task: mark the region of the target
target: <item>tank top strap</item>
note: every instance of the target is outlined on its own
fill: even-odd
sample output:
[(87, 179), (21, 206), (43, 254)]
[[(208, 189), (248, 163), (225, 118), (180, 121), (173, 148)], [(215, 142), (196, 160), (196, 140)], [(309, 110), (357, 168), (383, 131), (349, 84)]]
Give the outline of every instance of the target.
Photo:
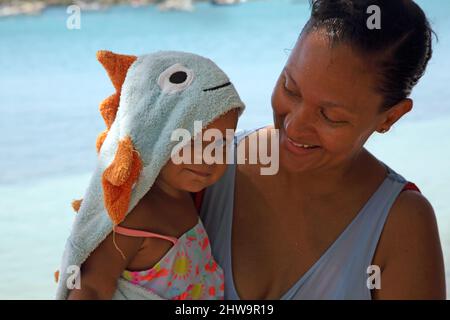
[(355, 239), (359, 239), (354, 244), (356, 250), (363, 261), (362, 261), (366, 268), (371, 265), (377, 246), (390, 211), (395, 201), (404, 188), (407, 182), (402, 176), (398, 174), (385, 164), (381, 163), (387, 168), (387, 176), (383, 182), (365, 205), (355, 220), (355, 224), (350, 228), (349, 233), (357, 233)]
[(116, 233), (127, 236), (136, 237), (153, 238), (157, 238), (169, 241), (175, 244), (177, 243), (178, 239), (174, 237), (162, 235), (160, 234), (144, 231), (141, 230), (131, 229), (119, 226), (115, 226), (113, 229)]

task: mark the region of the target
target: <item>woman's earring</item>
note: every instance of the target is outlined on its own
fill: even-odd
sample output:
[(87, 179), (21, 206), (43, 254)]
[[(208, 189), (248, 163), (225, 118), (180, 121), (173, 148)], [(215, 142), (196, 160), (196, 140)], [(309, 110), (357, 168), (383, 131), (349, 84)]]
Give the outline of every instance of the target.
[(383, 134), (387, 132), (389, 130), (387, 129), (383, 129), (379, 132)]

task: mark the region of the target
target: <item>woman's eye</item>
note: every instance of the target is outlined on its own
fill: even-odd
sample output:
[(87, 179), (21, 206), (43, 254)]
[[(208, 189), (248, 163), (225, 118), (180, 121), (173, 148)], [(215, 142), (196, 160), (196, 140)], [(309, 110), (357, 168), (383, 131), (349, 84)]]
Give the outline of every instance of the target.
[(283, 87), (284, 89), (289, 95), (294, 96), (299, 96), (299, 95), (288, 87), (287, 83), (285, 83)]
[(168, 68), (160, 74), (158, 80), (158, 84), (163, 92), (167, 94), (173, 94), (184, 90), (191, 85), (194, 75), (193, 71), (178, 63)]
[(284, 88), (286, 92), (290, 95), (294, 95), (294, 92), (291, 90), (285, 85), (284, 84)]
[(331, 123), (336, 124), (342, 124), (346, 123), (346, 121), (336, 120), (334, 120), (328, 117), (325, 113), (323, 109), (321, 109), (321, 113), (322, 115), (325, 119), (326, 120)]
[(295, 97), (300, 97), (300, 93), (299, 95), (296, 90), (290, 89), (289, 86), (288, 80), (285, 76), (285, 82), (284, 80), (283, 88), (288, 95)]

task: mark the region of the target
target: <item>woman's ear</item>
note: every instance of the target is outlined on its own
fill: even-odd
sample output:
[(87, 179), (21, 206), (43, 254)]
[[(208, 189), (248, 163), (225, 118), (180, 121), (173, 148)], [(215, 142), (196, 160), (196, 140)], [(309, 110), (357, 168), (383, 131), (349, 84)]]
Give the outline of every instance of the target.
[(119, 224), (125, 217), (128, 210), (133, 184), (138, 180), (142, 167), (142, 162), (138, 153), (134, 147), (130, 137), (128, 136), (119, 142), (115, 156), (115, 157), (111, 164), (105, 170), (102, 177), (102, 182), (104, 197), (104, 203), (108, 213), (115, 225)]
[(406, 114), (412, 110), (413, 106), (413, 99), (406, 98), (401, 101), (386, 111), (385, 111), (382, 123), (378, 126), (377, 131), (383, 133), (388, 131), (392, 126), (394, 124)]

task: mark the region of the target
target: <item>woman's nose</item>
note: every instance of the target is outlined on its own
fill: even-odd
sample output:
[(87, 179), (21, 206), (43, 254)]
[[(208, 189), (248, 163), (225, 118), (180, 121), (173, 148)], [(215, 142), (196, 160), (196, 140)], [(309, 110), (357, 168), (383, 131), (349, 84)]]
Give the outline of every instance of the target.
[(292, 109), (288, 116), (285, 119), (285, 129), (291, 131), (305, 131), (305, 129), (310, 129), (313, 127), (315, 120), (315, 115), (312, 108), (304, 103), (300, 103), (296, 108)]

